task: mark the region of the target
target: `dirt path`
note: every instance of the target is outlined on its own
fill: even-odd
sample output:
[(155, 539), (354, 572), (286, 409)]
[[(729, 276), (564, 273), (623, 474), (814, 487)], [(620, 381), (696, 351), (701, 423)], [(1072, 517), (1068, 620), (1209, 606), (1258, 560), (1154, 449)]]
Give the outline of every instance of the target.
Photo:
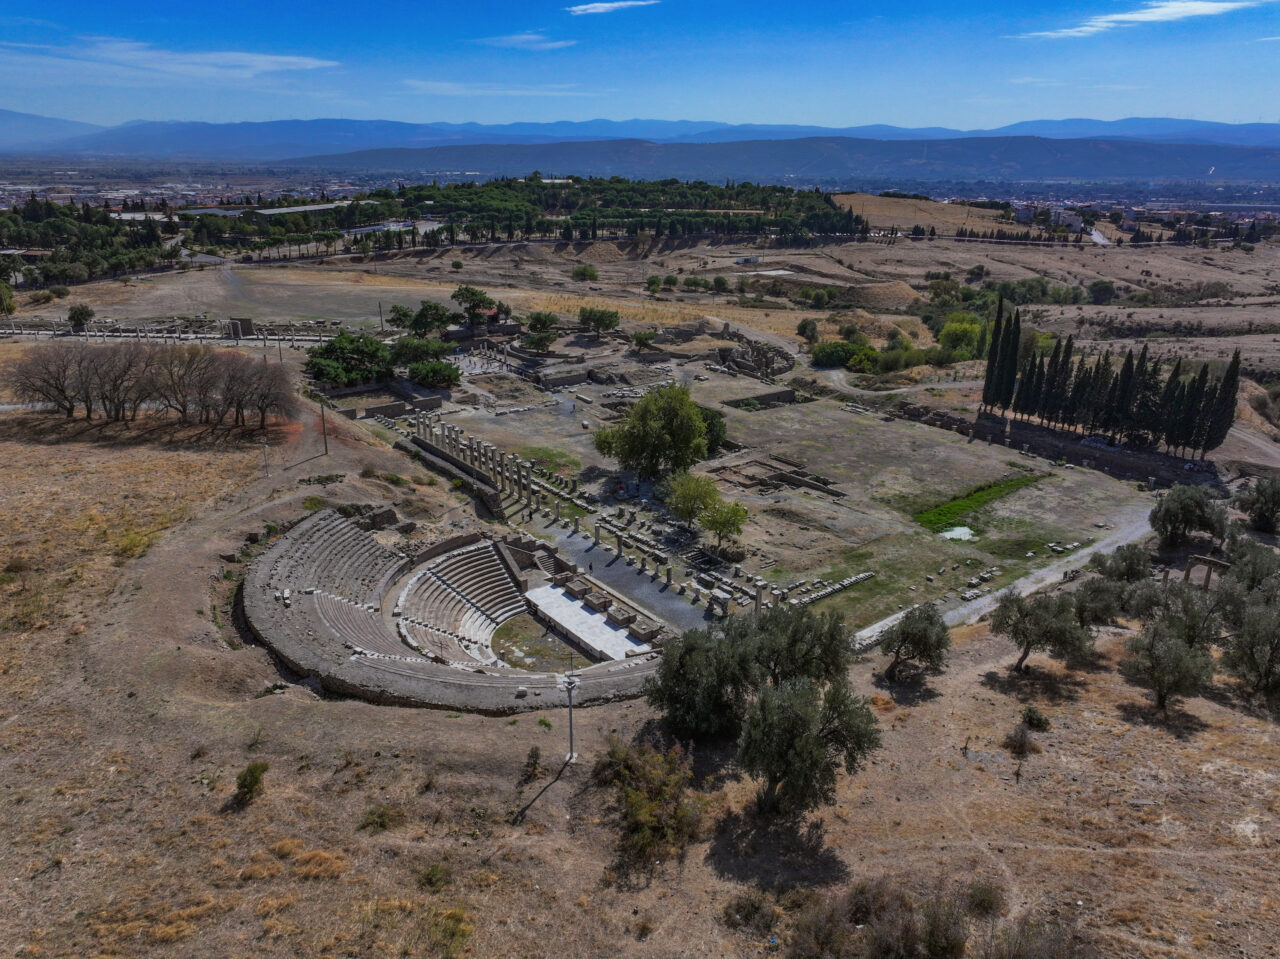
[(1230, 431), (1230, 437), (1245, 445), (1252, 452), (1260, 458), (1254, 461), (1268, 466), (1280, 467), (1280, 445), (1265, 439), (1251, 431), (1235, 425)]

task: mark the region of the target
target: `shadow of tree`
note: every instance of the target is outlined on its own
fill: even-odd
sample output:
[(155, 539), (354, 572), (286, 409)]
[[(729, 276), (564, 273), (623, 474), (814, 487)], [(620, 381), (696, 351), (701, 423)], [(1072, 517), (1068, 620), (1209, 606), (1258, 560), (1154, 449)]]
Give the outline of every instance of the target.
[(1208, 730), (1211, 725), (1185, 710), (1173, 707), (1162, 713), (1149, 703), (1124, 703), (1117, 706), (1118, 713), (1128, 722), (1135, 725), (1144, 725), (1164, 731), (1183, 741)]
[(897, 706), (917, 706), (940, 697), (940, 692), (928, 685), (927, 678), (928, 674), (925, 670), (915, 669), (908, 672), (906, 667), (903, 667), (898, 681), (890, 682), (881, 671), (873, 674), (873, 686), (887, 693)]
[(82, 418), (68, 419), (60, 414), (44, 412), (19, 412), (0, 418), (0, 440), (14, 440), (51, 446), (75, 443), (120, 447), (151, 446), (167, 446), (190, 450), (223, 450), (236, 447), (255, 448), (265, 439), (273, 448), (283, 442), (290, 432), (289, 426), (278, 422), (270, 423), (264, 432), (255, 426), (238, 427), (203, 424), (181, 424), (177, 420), (157, 415), (145, 415), (129, 423), (113, 422), (101, 419), (88, 421)]
[(779, 892), (798, 887), (825, 886), (845, 881), (849, 874), (848, 867), (826, 843), (825, 826), (821, 820), (804, 821), (798, 818), (772, 820), (749, 814), (731, 812), (720, 821), (706, 856), (706, 863), (722, 878), (753, 884), (764, 890)]
[(1000, 694), (1010, 696), (1023, 703), (1040, 700), (1057, 704), (1077, 701), (1085, 685), (1085, 680), (1076, 674), (1044, 670), (1031, 665), (1025, 672), (1016, 672), (1011, 669), (1003, 672), (992, 670), (985, 673), (981, 682), (984, 687)]

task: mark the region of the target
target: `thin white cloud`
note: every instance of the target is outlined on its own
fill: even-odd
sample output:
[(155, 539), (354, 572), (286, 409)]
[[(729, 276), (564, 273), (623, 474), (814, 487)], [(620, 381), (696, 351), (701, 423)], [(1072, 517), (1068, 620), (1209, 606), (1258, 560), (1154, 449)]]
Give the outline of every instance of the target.
[(1011, 77), (1008, 82), (1012, 84), (1019, 85), (1037, 86), (1046, 87), (1057, 87), (1066, 85), (1065, 81), (1061, 80), (1034, 76)]
[(1256, 42), (1267, 42), (1280, 41), (1280, 36), (1272, 36), (1270, 37), (1266, 37), (1258, 38)]
[(1091, 17), (1076, 26), (1054, 30), (1035, 32), (1020, 35), (1024, 39), (1034, 38), (1051, 39), (1085, 37), (1106, 32), (1118, 28), (1150, 23), (1166, 23), (1199, 17), (1220, 15), (1271, 3), (1275, 0), (1148, 0), (1140, 8), (1124, 12)]
[(303, 56), (268, 54), (239, 51), (174, 51), (131, 40), (106, 37), (89, 37), (69, 46), (36, 46), (0, 42), (0, 47), (22, 51), (26, 56), (53, 63), (97, 65), (139, 74), (171, 78), (179, 77), (207, 82), (250, 80), (269, 74), (320, 69), (339, 66), (338, 62)]
[(540, 33), (531, 32), (483, 38), (477, 42), (491, 46), (536, 51), (547, 51), (561, 49), (574, 45), (577, 41), (571, 40), (554, 40)]
[(600, 92), (584, 91), (571, 84), (518, 86), (481, 83), (477, 84), (447, 81), (408, 79), (403, 83), (414, 91), (433, 96), (446, 97), (576, 97), (597, 96)]
[(596, 2), (578, 5), (565, 8), (571, 15), (576, 16), (594, 14), (605, 14), (628, 8), (648, 6), (657, 4), (661, 0), (613, 0), (613, 2)]

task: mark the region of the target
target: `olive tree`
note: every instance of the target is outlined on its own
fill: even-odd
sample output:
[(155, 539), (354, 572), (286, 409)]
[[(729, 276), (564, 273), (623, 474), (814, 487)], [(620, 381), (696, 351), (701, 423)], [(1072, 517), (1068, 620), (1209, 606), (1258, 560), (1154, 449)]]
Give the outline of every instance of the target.
[(1218, 540), (1226, 536), (1226, 510), (1212, 500), (1204, 487), (1178, 484), (1172, 487), (1160, 500), (1152, 510), (1149, 517), (1150, 524), (1160, 538), (1161, 546), (1168, 548), (1175, 547), (1185, 542), (1194, 531), (1206, 532)]
[(931, 604), (914, 606), (884, 633), (880, 644), (882, 651), (891, 656), (892, 660), (885, 671), (885, 678), (896, 683), (901, 667), (907, 663), (918, 663), (924, 668), (939, 670), (944, 668), (951, 643), (949, 631), (937, 607)]
[(1024, 597), (1008, 591), (1001, 596), (991, 619), (992, 633), (1005, 636), (1019, 649), (1019, 656), (1013, 667), (1014, 671), (1022, 671), (1031, 652), (1044, 651), (1068, 660), (1080, 658), (1092, 649), (1092, 635), (1078, 623), (1071, 597), (1066, 595), (1041, 595), (1034, 598)]

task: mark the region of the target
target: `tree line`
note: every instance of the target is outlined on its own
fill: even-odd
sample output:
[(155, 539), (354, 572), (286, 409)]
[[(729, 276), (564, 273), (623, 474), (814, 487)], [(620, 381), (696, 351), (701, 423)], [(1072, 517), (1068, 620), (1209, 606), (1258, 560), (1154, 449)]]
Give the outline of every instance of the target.
[(269, 364), (240, 353), (204, 345), (182, 345), (129, 342), (97, 345), (76, 340), (33, 345), (7, 364), (2, 372), (8, 386), (21, 401), (50, 404), (70, 419), (81, 411), (88, 421), (99, 417), (112, 422), (133, 422), (142, 411), (175, 413), (180, 423), (246, 427), (255, 415), (258, 429), (264, 429), (270, 416), (293, 417), (297, 410), (297, 400), (288, 375), (281, 365)]
[(0, 279), (20, 280), (28, 287), (81, 282), (104, 275), (115, 275), (153, 267), (164, 251), (162, 229), (154, 220), (122, 221), (111, 218), (109, 209), (83, 204), (58, 204), (32, 196), (21, 205), (0, 214), (0, 248), (34, 249), (51, 251), (36, 264), (28, 264), (16, 254), (0, 256)]
[(1034, 419), (1051, 428), (1104, 434), (1114, 441), (1147, 448), (1162, 443), (1169, 452), (1205, 454), (1223, 443), (1234, 420), (1239, 386), (1240, 354), (1237, 350), (1221, 377), (1212, 379), (1208, 362), (1193, 373), (1178, 357), (1166, 373), (1162, 360), (1150, 357), (1146, 344), (1136, 356), (1131, 348), (1120, 362), (1109, 351), (1091, 361), (1084, 355), (1074, 356), (1074, 338), (1056, 342), (1050, 355), (1023, 348), (1020, 314), (1005, 322), (1002, 309), (998, 312), (988, 352), (982, 399), (983, 409), (1009, 411), (1026, 422)]

